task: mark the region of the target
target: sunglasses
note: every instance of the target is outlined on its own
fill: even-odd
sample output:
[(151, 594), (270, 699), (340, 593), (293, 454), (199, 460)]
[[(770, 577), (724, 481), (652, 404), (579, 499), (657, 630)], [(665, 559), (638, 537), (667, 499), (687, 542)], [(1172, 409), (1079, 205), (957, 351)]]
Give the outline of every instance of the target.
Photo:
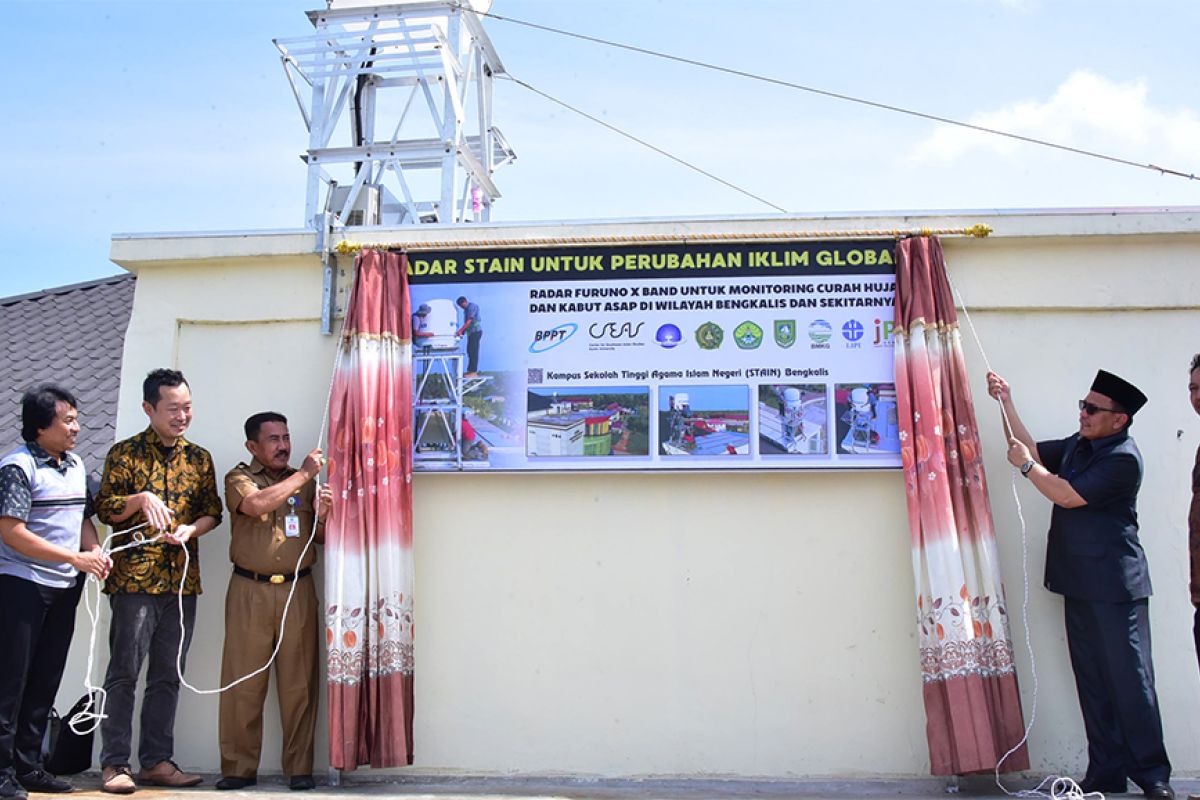
[(1093, 415), (1101, 411), (1113, 413), (1125, 413), (1114, 408), (1105, 408), (1083, 400), (1079, 400), (1078, 403), (1079, 409), (1089, 416)]

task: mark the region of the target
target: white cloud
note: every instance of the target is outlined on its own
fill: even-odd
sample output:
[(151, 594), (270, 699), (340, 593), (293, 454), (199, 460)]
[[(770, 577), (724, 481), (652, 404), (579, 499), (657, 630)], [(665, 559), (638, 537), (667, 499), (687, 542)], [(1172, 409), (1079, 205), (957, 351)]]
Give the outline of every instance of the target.
[[(1147, 99), (1148, 91), (1145, 81), (1115, 82), (1087, 71), (1078, 71), (1069, 76), (1048, 100), (1023, 101), (1007, 108), (978, 113), (965, 121), (976, 125), (1132, 160), (1187, 171), (1200, 169), (1200, 116), (1189, 108), (1170, 110), (1153, 106)], [(1008, 155), (1029, 153), (1032, 146), (1008, 138), (941, 124), (931, 135), (916, 145), (907, 158), (913, 164), (950, 163), (978, 151)]]

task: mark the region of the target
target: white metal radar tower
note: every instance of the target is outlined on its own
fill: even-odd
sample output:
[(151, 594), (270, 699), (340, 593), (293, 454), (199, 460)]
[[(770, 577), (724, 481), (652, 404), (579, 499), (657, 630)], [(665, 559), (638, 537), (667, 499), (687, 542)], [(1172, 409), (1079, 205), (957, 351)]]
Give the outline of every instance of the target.
[(345, 226), (481, 222), (489, 220), (492, 203), (501, 195), (492, 178), (493, 172), (516, 157), (492, 122), (492, 80), (505, 71), (475, 11), (486, 12), (492, 0), (396, 0), (379, 5), (356, 0), (327, 0), (328, 9), (307, 12), (316, 32), (309, 36), (275, 39), (285, 71), (309, 133), (305, 224), (325, 234)]

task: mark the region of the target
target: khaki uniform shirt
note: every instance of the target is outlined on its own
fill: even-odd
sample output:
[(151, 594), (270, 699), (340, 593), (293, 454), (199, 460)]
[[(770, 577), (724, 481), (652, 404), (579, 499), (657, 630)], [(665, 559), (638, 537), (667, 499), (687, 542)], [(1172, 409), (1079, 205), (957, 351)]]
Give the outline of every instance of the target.
[[(240, 463), (225, 476), (226, 503), (231, 515), (230, 560), (234, 565), (263, 575), (290, 574), (297, 569), (297, 560), (313, 532), (315, 485), (311, 480), (292, 495), (299, 499), (296, 508), (300, 524), (299, 537), (286, 537), (286, 517), (293, 511), (287, 500), (273, 511), (254, 517), (238, 512), (238, 507), (246, 496), (284, 480), (297, 471), (291, 468), (278, 478), (273, 478), (256, 458), (250, 464)], [(309, 548), (299, 569), (310, 567), (316, 562), (315, 548)]]

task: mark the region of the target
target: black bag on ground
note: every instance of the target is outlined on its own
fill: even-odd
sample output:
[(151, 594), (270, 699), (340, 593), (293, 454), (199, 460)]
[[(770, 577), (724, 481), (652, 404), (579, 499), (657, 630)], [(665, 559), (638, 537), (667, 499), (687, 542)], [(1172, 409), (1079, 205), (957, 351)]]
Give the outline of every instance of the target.
[(77, 734), (68, 723), (76, 714), (89, 708), (95, 709), (96, 697), (85, 693), (76, 703), (67, 714), (61, 717), (52, 709), (49, 716), (43, 743), (43, 766), (46, 771), (54, 775), (71, 775), (83, 772), (91, 768), (93, 761), (94, 739), (94, 731), (83, 734)]

